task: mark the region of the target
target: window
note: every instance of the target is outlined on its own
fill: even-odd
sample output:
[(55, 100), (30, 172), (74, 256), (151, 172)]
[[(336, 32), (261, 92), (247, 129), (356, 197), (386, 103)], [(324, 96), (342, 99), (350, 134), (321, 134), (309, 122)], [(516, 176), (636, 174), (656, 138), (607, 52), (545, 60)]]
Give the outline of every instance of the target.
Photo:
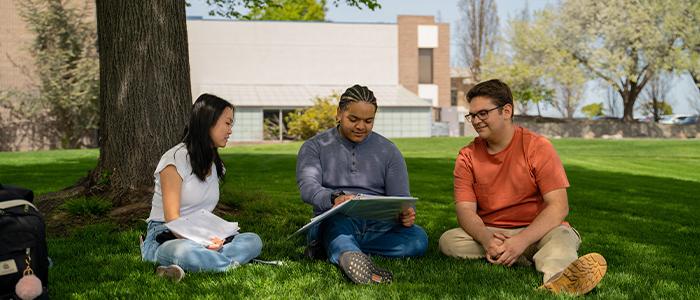
[(451, 88), (451, 106), (457, 106), (457, 104), (458, 90), (455, 88)]
[(426, 49), (421, 48), (423, 49), (419, 49), (419, 59), (418, 63), (419, 79), (419, 83), (424, 84), (433, 84), (433, 49), (430, 48)]

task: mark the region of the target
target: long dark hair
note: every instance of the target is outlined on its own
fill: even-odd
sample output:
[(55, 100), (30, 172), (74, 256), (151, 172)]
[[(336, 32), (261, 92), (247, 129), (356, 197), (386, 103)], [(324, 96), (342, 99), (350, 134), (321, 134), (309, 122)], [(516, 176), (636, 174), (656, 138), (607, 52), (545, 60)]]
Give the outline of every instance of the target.
[(201, 181), (204, 181), (211, 168), (213, 162), (215, 166), (219, 180), (223, 180), (224, 176), (223, 171), (223, 164), (210, 136), (210, 128), (215, 125), (225, 108), (228, 107), (235, 111), (234, 106), (229, 102), (211, 94), (201, 94), (193, 104), (188, 125), (185, 129), (184, 135), (181, 141), (185, 144), (189, 154), (190, 162), (193, 172)]

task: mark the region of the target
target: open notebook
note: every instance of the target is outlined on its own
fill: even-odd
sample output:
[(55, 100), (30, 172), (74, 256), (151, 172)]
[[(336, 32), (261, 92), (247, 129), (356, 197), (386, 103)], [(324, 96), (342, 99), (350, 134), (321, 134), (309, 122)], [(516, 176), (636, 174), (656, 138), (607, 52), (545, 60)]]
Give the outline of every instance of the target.
[(400, 212), (407, 208), (415, 206), (417, 198), (411, 197), (383, 196), (377, 196), (360, 194), (355, 197), (311, 219), (311, 221), (288, 237), (290, 237), (305, 232), (314, 225), (331, 216), (340, 213), (353, 217), (369, 220), (373, 220), (389, 222), (398, 222), (398, 217)]
[(217, 216), (212, 213), (202, 209), (202, 210), (186, 216), (181, 217), (165, 224), (171, 231), (183, 237), (203, 245), (207, 246), (212, 244), (211, 237), (217, 237), (221, 239), (237, 234), (240, 229), (237, 222), (229, 222)]

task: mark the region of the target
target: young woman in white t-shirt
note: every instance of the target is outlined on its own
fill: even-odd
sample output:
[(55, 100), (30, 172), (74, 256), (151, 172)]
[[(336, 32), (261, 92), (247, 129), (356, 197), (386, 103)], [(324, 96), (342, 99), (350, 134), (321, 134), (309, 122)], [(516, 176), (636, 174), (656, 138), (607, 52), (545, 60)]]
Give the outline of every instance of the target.
[(156, 274), (178, 281), (184, 277), (184, 271), (207, 271), (222, 272), (246, 263), (259, 255), (262, 248), (262, 242), (258, 235), (251, 233), (239, 233), (228, 243), (224, 243), (225, 236), (212, 239), (214, 244), (206, 247), (192, 241), (169, 234), (165, 223), (196, 212), (202, 209), (212, 212), (219, 199), (219, 183), (224, 177), (225, 170), (217, 149), (225, 146), (232, 131), (234, 108), (229, 102), (210, 94), (202, 94), (193, 104), (188, 126), (182, 142), (170, 149), (162, 156), (154, 173), (155, 186), (148, 226), (147, 235), (141, 246), (143, 260), (159, 263)]

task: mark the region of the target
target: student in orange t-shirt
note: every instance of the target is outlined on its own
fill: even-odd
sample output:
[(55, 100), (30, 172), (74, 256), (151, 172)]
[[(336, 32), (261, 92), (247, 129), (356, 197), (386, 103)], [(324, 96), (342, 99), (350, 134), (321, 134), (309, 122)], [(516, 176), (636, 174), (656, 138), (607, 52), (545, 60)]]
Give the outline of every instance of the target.
[(489, 263), (510, 266), (516, 263), (530, 265), (534, 262), (536, 269), (543, 273), (543, 288), (555, 293), (564, 292), (579, 295), (587, 293), (595, 287), (605, 274), (607, 267), (605, 259), (599, 254), (593, 253), (578, 257), (577, 251), (580, 244), (580, 235), (564, 220), (569, 210), (566, 189), (569, 185), (563, 166), (551, 143), (544, 137), (512, 123), (513, 101), (509, 86), (496, 79), (478, 83), (467, 94), (471, 112), (465, 116), (472, 124), (478, 134), (474, 141), (460, 151), (455, 163), (454, 174), (454, 194), (459, 227), (445, 232), (441, 237), (439, 243), (440, 250), (447, 256), (459, 258), (478, 259), (486, 258)]

